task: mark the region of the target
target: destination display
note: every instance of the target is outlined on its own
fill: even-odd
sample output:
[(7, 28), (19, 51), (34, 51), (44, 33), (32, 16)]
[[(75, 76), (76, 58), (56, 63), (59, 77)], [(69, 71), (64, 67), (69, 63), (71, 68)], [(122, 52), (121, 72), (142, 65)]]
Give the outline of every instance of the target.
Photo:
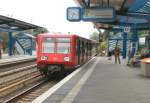
[(109, 21), (113, 21), (115, 17), (115, 13), (113, 8), (83, 8), (82, 11), (82, 19), (85, 21), (104, 21), (102, 20), (107, 21), (108, 20)]

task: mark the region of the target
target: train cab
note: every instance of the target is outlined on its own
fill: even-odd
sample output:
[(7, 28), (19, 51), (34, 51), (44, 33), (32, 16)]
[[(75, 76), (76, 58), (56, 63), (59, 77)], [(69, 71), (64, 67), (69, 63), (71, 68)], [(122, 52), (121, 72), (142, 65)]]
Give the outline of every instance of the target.
[(39, 34), (38, 37), (38, 52), (37, 63), (39, 67), (48, 68), (47, 70), (49, 71), (53, 71), (53, 72), (57, 71), (61, 71), (62, 68), (73, 68), (74, 66), (74, 54), (73, 56), (74, 52), (73, 48), (74, 42), (73, 43), (74, 39), (74, 36), (68, 35), (51, 35), (43, 34)]
[(39, 70), (45, 75), (49, 75), (53, 73), (53, 72), (57, 72), (72, 71), (77, 67), (83, 64), (88, 61), (91, 57), (95, 55), (95, 49), (93, 45), (94, 45), (94, 42), (91, 40), (80, 37), (76, 35), (70, 34), (71, 35), (63, 34), (53, 34), (45, 33), (43, 34), (39, 34), (38, 37), (38, 42), (37, 59), (37, 65)]

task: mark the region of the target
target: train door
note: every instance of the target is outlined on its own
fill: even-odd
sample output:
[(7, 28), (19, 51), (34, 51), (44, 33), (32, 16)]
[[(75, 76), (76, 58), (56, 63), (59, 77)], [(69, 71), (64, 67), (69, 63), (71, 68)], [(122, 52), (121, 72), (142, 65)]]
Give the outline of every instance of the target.
[(86, 42), (84, 42), (84, 49), (83, 47), (84, 51), (83, 49), (84, 59), (84, 63), (86, 60)]
[(76, 55), (75, 59), (77, 60), (75, 60), (77, 65), (81, 64), (80, 63), (80, 41), (77, 37), (76, 42)]
[(81, 38), (80, 40), (80, 64), (84, 63), (83, 62), (83, 42)]
[(86, 42), (86, 47), (85, 45), (86, 49), (86, 62), (88, 59), (88, 42)]
[(92, 53), (92, 45), (90, 41), (89, 46), (89, 55), (91, 59)]
[(90, 41), (88, 44), (88, 59), (90, 59), (91, 55), (90, 45)]
[(84, 63), (85, 59), (85, 44), (83, 40), (82, 42), (82, 63)]

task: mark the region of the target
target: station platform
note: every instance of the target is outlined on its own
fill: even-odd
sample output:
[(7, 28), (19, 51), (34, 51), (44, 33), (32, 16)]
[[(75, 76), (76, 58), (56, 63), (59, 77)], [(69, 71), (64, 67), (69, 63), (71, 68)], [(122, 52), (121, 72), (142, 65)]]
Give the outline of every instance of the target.
[(3, 65), (7, 64), (11, 64), (13, 62), (17, 62), (15, 63), (20, 62), (23, 60), (26, 60), (24, 61), (32, 59), (36, 59), (36, 58), (35, 54), (34, 56), (28, 55), (16, 55), (8, 56), (8, 54), (2, 54), (2, 58), (0, 60), (0, 66)]
[(122, 60), (122, 64), (115, 64), (113, 60), (111, 61), (104, 57), (95, 57), (82, 67), (78, 69), (74, 72), (69, 75), (53, 87), (51, 88), (43, 94), (34, 100), (32, 103), (150, 103), (150, 78), (146, 78), (142, 75), (141, 70), (140, 68), (131, 68), (127, 66), (124, 60)]
[[(30, 56), (32, 55), (16, 55), (8, 56), (8, 54), (2, 54), (2, 59), (17, 58), (22, 57), (36, 57), (36, 55)], [(0, 60), (1, 60), (1, 59), (0, 58)]]

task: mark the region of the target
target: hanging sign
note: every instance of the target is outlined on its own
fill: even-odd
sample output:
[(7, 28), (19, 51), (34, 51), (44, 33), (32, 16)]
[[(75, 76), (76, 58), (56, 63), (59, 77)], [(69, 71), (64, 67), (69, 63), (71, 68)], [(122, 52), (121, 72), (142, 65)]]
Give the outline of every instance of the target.
[(139, 40), (139, 44), (141, 45), (145, 45), (146, 38), (144, 37), (140, 37)]
[(124, 32), (128, 33), (129, 31), (130, 33), (130, 27), (124, 27)]
[(90, 8), (83, 8), (82, 11), (82, 20), (85, 21), (95, 21), (104, 22), (109, 21), (107, 22), (112, 21), (113, 21), (115, 17), (115, 12), (113, 8), (104, 8), (92, 7)]

